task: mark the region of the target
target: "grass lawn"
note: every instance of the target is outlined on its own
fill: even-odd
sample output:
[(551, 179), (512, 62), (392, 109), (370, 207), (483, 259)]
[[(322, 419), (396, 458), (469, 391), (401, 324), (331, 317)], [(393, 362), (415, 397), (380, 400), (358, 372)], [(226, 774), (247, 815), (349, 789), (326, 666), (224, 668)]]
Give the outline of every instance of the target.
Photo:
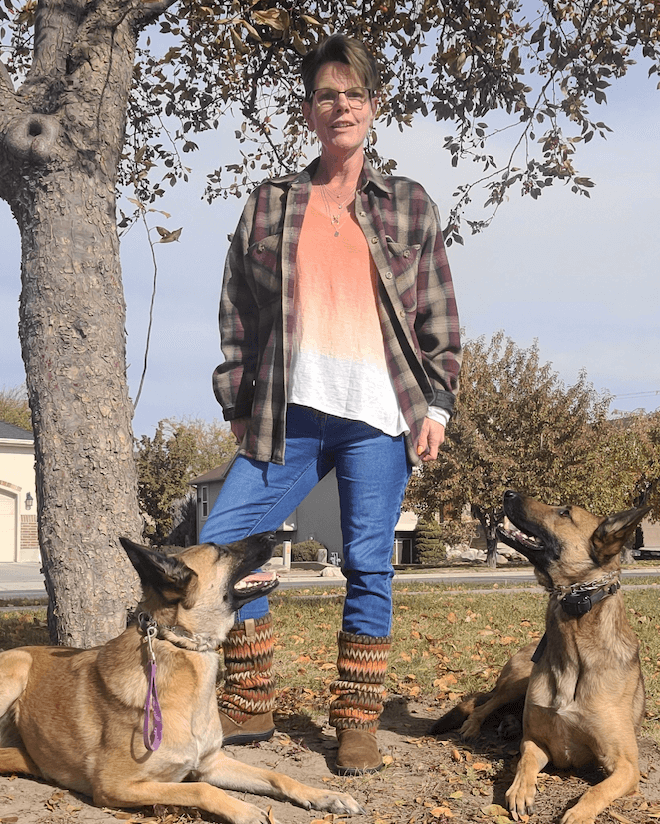
[[(446, 585), (418, 591), (417, 582), (411, 582), (408, 592), (397, 587), (394, 598), (393, 644), (387, 683), (390, 695), (406, 696), (428, 703), (429, 708), (448, 698), (452, 699), (466, 692), (490, 689), (504, 663), (517, 649), (542, 636), (547, 595), (538, 588), (522, 587), (515, 592), (499, 592), (491, 586), (482, 592), (450, 591)], [(276, 638), (275, 666), (282, 709), (314, 715), (326, 712), (329, 699), (327, 687), (336, 674), (336, 633), (340, 625), (342, 598), (320, 597), (316, 590), (282, 592), (272, 601)], [(631, 589), (624, 594), (629, 620), (640, 641), (640, 652), (646, 687), (647, 711), (644, 732), (660, 742), (660, 616), (658, 587)], [(46, 644), (45, 608), (32, 611), (0, 614), (0, 649), (30, 644)]]

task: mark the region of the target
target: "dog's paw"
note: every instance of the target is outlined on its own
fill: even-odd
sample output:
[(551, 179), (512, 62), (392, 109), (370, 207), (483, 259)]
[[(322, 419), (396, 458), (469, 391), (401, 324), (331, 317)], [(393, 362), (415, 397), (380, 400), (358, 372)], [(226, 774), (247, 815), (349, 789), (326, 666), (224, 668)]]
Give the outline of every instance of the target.
[(462, 725), (459, 730), (459, 735), (465, 740), (470, 740), (475, 738), (479, 735), (481, 728), (481, 722), (470, 717)]
[(514, 714), (507, 714), (500, 722), (497, 729), (497, 734), (499, 738), (507, 740), (514, 740), (520, 738), (522, 735), (522, 725), (520, 720)]
[(517, 776), (505, 796), (507, 806), (511, 813), (513, 819), (518, 821), (520, 816), (527, 815), (531, 815), (534, 811), (534, 799), (536, 792), (536, 787), (535, 783), (528, 785)]
[(314, 801), (312, 806), (316, 809), (340, 815), (345, 814), (353, 815), (366, 814), (366, 811), (350, 794), (331, 791), (320, 791), (318, 796)]
[(579, 808), (580, 807), (579, 803), (571, 809), (567, 810), (561, 820), (561, 824), (594, 824), (595, 820), (594, 816), (588, 813), (581, 812)]
[(226, 809), (219, 813), (224, 820), (231, 820), (233, 824), (281, 824), (272, 815), (271, 811), (263, 810), (256, 806), (251, 804), (243, 803), (239, 811), (233, 809), (228, 816)]

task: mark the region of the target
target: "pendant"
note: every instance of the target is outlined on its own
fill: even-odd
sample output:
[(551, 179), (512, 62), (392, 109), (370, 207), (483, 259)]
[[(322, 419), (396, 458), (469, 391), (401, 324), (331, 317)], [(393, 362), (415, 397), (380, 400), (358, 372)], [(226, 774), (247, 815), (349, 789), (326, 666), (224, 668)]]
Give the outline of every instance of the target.
[(336, 216), (332, 216), (332, 222), (334, 225), (338, 225), (339, 223), (339, 217), (338, 215)]
[(339, 232), (337, 229), (334, 234), (334, 237), (339, 237)]

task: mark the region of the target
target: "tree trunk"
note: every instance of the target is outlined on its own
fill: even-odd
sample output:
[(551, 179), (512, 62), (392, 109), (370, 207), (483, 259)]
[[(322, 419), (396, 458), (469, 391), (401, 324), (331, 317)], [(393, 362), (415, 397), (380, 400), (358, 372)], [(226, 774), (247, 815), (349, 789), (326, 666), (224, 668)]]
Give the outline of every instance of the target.
[(486, 533), (486, 538), (487, 554), (486, 563), (489, 568), (496, 569), (497, 567), (497, 538), (492, 529), (488, 529)]
[(0, 66), (0, 196), (10, 204), (22, 236), (22, 286), (19, 329), (34, 427), (40, 543), (49, 600), (49, 623), (53, 642), (84, 647), (104, 642), (124, 629), (127, 609), (135, 603), (138, 579), (116, 539), (121, 535), (139, 539), (141, 532), (131, 421), (132, 411), (125, 375), (125, 308), (120, 272), (115, 195), (138, 28), (161, 13), (173, 0), (143, 3), (138, 0), (70, 0), (62, 4), (39, 0), (36, 10), (33, 64), (19, 93), (15, 93), (9, 73)]
[(493, 509), (486, 509), (477, 504), (472, 504), (471, 509), (472, 517), (477, 518), (481, 525), (483, 530), (486, 543), (486, 563), (488, 567), (493, 569), (497, 568), (497, 526), (503, 521), (504, 515), (503, 510), (494, 511)]
[(110, 639), (125, 627), (127, 609), (135, 603), (137, 577), (117, 541), (118, 535), (141, 536), (131, 422), (132, 406), (127, 389), (125, 371), (125, 315), (114, 213), (114, 193), (81, 168), (72, 168), (49, 175), (49, 186), (37, 189), (28, 208), (21, 209), (22, 263), (22, 290), (20, 310), (20, 334), (35, 435), (40, 542), (50, 606), (50, 624), (53, 641), (70, 645), (85, 645)]

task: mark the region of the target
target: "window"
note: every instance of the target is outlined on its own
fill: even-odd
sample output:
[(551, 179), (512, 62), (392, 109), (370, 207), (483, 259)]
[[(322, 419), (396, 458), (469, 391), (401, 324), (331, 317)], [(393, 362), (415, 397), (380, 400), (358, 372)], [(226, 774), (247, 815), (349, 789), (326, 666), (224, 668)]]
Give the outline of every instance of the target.
[(207, 518), (209, 513), (208, 490), (208, 486), (202, 486), (200, 491), (201, 513), (202, 518)]

